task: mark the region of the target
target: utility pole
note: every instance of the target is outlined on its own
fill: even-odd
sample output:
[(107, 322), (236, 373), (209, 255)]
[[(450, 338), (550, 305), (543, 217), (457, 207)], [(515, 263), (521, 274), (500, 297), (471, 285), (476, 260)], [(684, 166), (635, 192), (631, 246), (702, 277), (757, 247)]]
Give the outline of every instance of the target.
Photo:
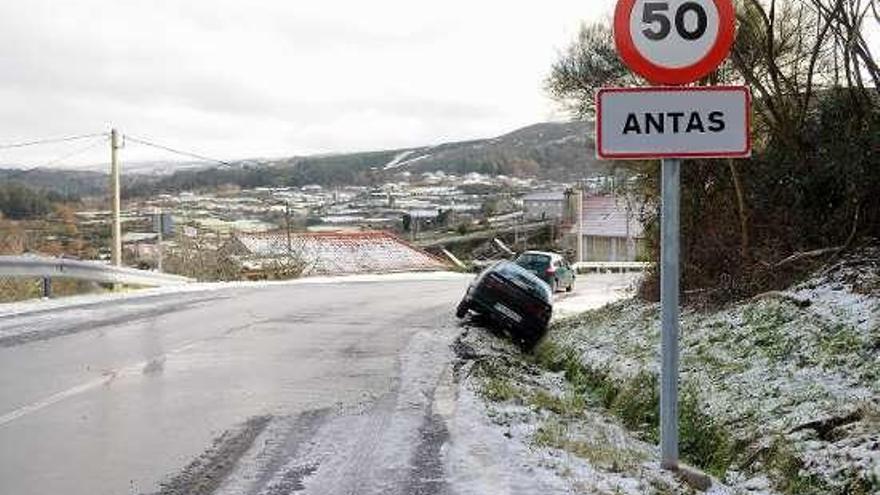
[(517, 220), (514, 224), (514, 249), (518, 249), (519, 247), (520, 242), (519, 231), (520, 220)]
[(162, 248), (164, 232), (164, 216), (162, 212), (161, 208), (157, 208), (156, 212), (157, 216), (158, 233), (157, 246), (157, 269), (159, 273), (163, 272), (163, 250)]
[(111, 252), (111, 258), (113, 266), (117, 267), (121, 266), (121, 223), (120, 212), (121, 208), (120, 191), (120, 170), (118, 160), (118, 134), (116, 129), (111, 129), (111, 163), (110, 186), (112, 218), (111, 237), (112, 237)]
[(414, 211), (411, 215), (411, 228), (412, 242), (416, 242), (418, 236), (419, 220), (419, 215)]
[(286, 227), (287, 254), (289, 258), (292, 256), (291, 227), (290, 220), (290, 205), (288, 200), (285, 205), (286, 207), (285, 211)]
[(583, 222), (584, 210), (584, 189), (582, 185), (579, 185), (576, 194), (576, 205), (575, 220), (577, 227), (577, 238), (576, 242), (577, 250), (577, 261), (581, 262), (585, 261), (584, 244), (584, 227)]

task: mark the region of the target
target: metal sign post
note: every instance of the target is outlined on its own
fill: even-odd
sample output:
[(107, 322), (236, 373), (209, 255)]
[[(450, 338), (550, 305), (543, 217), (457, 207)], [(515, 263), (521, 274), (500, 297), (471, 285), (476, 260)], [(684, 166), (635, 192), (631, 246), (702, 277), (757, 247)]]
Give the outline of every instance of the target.
[(662, 164), (661, 256), (661, 387), (660, 400), (661, 464), (664, 469), (678, 469), (678, 410), (679, 340), (680, 212), (680, 159), (663, 159)]
[(746, 157), (750, 155), (750, 94), (746, 87), (680, 87), (698, 80), (715, 70), (728, 55), (735, 37), (735, 10), (732, 0), (618, 0), (614, 20), (614, 38), (618, 53), (626, 65), (652, 83), (668, 86), (648, 88), (607, 88), (597, 94), (596, 150), (598, 159), (662, 159), (661, 258), (661, 329), (660, 444), (662, 468), (679, 470), (678, 424), (680, 228), (680, 171), (682, 158)]

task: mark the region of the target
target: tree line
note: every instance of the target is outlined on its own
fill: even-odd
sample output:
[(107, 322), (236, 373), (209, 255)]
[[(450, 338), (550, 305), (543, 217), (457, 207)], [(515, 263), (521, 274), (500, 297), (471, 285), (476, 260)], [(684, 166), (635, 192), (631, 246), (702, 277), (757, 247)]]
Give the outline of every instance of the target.
[(21, 220), (41, 218), (52, 212), (56, 204), (77, 200), (77, 198), (65, 196), (53, 191), (42, 191), (33, 189), (18, 183), (13, 182), (0, 184), (0, 212), (3, 218), (14, 220)]

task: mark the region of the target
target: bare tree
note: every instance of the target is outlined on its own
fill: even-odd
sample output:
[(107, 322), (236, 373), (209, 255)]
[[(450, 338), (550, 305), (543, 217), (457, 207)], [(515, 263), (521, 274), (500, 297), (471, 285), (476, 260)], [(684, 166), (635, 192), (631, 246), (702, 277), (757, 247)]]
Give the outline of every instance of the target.
[(622, 62), (616, 52), (612, 32), (604, 23), (582, 24), (577, 38), (559, 57), (552, 67), (551, 72), (546, 81), (546, 86), (550, 95), (577, 118), (591, 117), (595, 114), (594, 97), (597, 90), (605, 86), (614, 85), (631, 85), (638, 84), (638, 80)]
[(241, 267), (238, 262), (218, 245), (216, 241), (211, 241), (202, 237), (189, 237), (183, 236), (177, 246), (169, 249), (165, 254), (164, 267), (167, 272), (181, 275), (204, 281), (224, 281), (239, 280), (242, 274)]
[[(683, 207), (689, 217), (683, 224), (689, 243), (685, 248), (684, 286), (692, 288), (714, 283), (720, 276), (733, 277), (735, 290), (741, 295), (770, 287), (778, 287), (814, 259), (835, 255), (861, 238), (880, 237), (880, 199), (875, 193), (880, 174), (876, 168), (880, 131), (880, 79), (877, 62), (866, 37), (870, 25), (880, 24), (880, 0), (736, 0), (738, 34), (729, 60), (698, 84), (747, 84), (753, 92), (753, 158), (747, 162), (727, 161), (723, 168), (713, 161), (691, 161), (684, 174)], [(554, 62), (547, 83), (547, 92), (577, 119), (594, 117), (594, 92), (602, 86), (643, 84), (619, 62), (609, 28), (600, 25), (584, 26), (576, 39)], [(642, 179), (634, 185), (648, 202), (656, 200), (659, 180), (656, 164), (642, 162), (624, 163)]]

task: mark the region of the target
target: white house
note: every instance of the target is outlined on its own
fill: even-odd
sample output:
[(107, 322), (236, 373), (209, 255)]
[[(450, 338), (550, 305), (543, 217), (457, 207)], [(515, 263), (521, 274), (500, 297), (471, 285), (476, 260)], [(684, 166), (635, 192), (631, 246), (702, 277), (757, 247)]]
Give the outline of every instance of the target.
[(564, 191), (554, 191), (552, 192), (538, 192), (529, 194), (523, 197), (523, 208), (526, 220), (561, 220), (565, 212), (566, 196)]
[(575, 222), (570, 231), (574, 241), (577, 242), (577, 236), (581, 237), (579, 261), (637, 261), (644, 258), (646, 247), (643, 227), (638, 218), (638, 209), (622, 197), (610, 195), (601, 195), (597, 196), (584, 196), (579, 224)]

